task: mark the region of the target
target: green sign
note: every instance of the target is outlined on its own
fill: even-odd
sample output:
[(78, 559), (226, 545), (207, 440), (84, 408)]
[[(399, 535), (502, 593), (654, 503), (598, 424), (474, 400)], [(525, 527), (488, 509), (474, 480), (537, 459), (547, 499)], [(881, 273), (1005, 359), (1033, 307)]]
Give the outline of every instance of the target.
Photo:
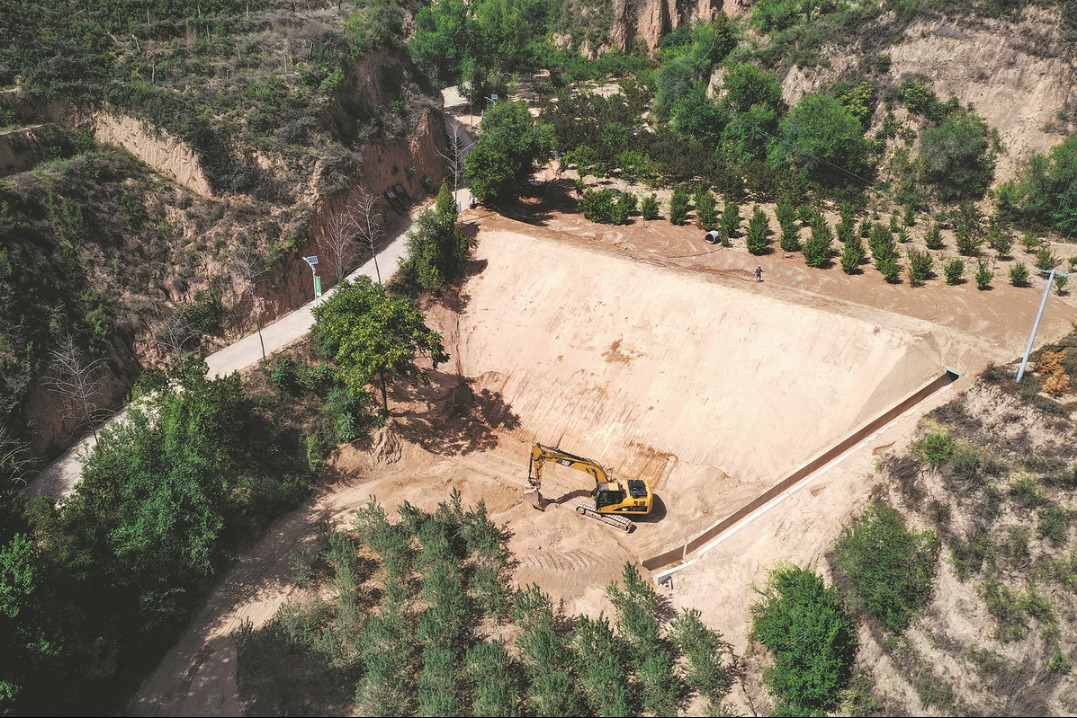
[(320, 297), (322, 294), (322, 287), (321, 280), (320, 276), (314, 275), (314, 288), (316, 297)]

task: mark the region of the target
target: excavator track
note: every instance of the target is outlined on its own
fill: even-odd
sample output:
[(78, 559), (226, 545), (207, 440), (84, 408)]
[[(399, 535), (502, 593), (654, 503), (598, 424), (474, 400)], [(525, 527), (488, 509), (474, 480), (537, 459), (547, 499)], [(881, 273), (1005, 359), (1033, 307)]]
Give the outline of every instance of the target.
[(635, 525), (629, 518), (615, 514), (604, 514), (597, 511), (593, 503), (581, 503), (574, 506), (577, 513), (595, 519), (613, 527), (625, 533), (631, 533)]

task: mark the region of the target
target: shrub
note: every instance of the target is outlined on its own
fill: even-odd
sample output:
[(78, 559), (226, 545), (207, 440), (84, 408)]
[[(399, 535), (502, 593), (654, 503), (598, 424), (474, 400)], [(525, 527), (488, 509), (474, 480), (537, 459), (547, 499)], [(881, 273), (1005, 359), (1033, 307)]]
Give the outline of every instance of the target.
[(933, 432), (912, 447), (932, 468), (939, 468), (950, 458), (954, 450), (954, 440), (950, 434), (941, 432)]
[(865, 217), (860, 223), (858, 227), (858, 232), (860, 237), (865, 239), (869, 237), (873, 224), (869, 218)]
[(656, 195), (652, 194), (643, 198), (641, 205), (641, 213), (644, 220), (651, 220), (659, 218), (660, 208), (660, 203)]
[(670, 202), (669, 220), (672, 225), (682, 226), (686, 223), (687, 219), (689, 204), (689, 193), (681, 187), (673, 191)]
[(696, 223), (702, 230), (709, 231), (715, 229), (717, 225), (717, 221), (716, 202), (713, 194), (708, 190), (701, 187), (695, 198), (696, 212)]
[(965, 270), (965, 262), (959, 259), (952, 259), (944, 264), (944, 273), (947, 284), (952, 286), (962, 283)]
[(836, 561), (852, 586), (852, 595), (856, 603), (868, 614), (880, 622), (887, 630), (897, 633), (904, 631), (914, 616), (924, 609), (930, 596), (938, 557), (939, 541), (933, 530), (920, 533), (909, 530), (900, 517), (892, 508), (877, 504), (868, 509), (842, 533), (835, 546)]
[(928, 249), (935, 250), (942, 249), (944, 245), (941, 234), (941, 230), (936, 224), (932, 224), (925, 236), (925, 243)]
[(752, 606), (753, 622), (752, 636), (768, 648), (776, 664), (765, 672), (764, 681), (779, 699), (779, 713), (816, 713), (832, 709), (849, 682), (857, 648), (855, 628), (845, 609), (840, 593), (833, 587), (826, 587), (822, 577), (813, 572), (786, 566), (772, 572), (763, 593), (763, 599)]
[(1029, 285), (1029, 271), (1024, 263), (1017, 263), (1010, 268), (1009, 277), (1012, 286), (1019, 287), (1024, 287)]
[(994, 274), (987, 259), (982, 257), (978, 264), (977, 271), (975, 275), (978, 290), (985, 290), (990, 289), (991, 284)]
[(921, 251), (909, 250), (908, 255), (910, 284), (913, 286), (922, 286), (925, 281), (933, 276), (933, 259), (927, 251)]
[(768, 236), (769, 228), (769, 220), (762, 208), (756, 205), (748, 225), (746, 238), (747, 248), (750, 253), (754, 255), (762, 255), (769, 251), (770, 240)]
[(606, 223), (611, 222), (618, 199), (615, 190), (608, 188), (599, 190), (587, 189), (578, 203), (578, 208), (588, 220), (598, 223)]
[(832, 251), (833, 233), (828, 223), (820, 214), (815, 219), (812, 225), (810, 237), (804, 246), (803, 253), (807, 266), (817, 268), (825, 266), (829, 261)]
[(1069, 512), (1062, 506), (1054, 502), (1050, 502), (1040, 508), (1037, 515), (1037, 533), (1050, 541), (1053, 546), (1057, 548), (1064, 546), (1068, 542), (1070, 519)]
[(1061, 653), (1057, 653), (1051, 657), (1048, 663), (1048, 671), (1055, 674), (1066, 675), (1072, 671), (1073, 666), (1072, 662), (1068, 657)]
[(1054, 282), (1056, 292), (1060, 297), (1066, 294), (1065, 288), (1067, 285), (1069, 280), (1067, 276), (1061, 275), (1055, 275)]

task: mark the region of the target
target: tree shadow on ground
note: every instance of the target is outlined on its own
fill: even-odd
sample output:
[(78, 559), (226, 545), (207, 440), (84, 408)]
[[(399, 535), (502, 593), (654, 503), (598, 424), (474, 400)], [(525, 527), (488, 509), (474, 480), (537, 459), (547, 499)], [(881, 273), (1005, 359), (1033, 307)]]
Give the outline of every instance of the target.
[(394, 412), (394, 425), (402, 438), (436, 454), (443, 455), (465, 455), (473, 452), (491, 450), (499, 444), (499, 431), (512, 431), (520, 426), (519, 417), (505, 401), (500, 393), (486, 388), (475, 390), (475, 380), (455, 374), (434, 370), (428, 373), (429, 383), (425, 385), (412, 385), (398, 384), (389, 392), (391, 404), (404, 404), (409, 407), (398, 413)]
[(505, 216), (524, 223), (541, 226), (546, 226), (555, 215), (573, 214), (577, 212), (577, 201), (574, 190), (576, 185), (573, 180), (566, 178), (558, 178), (541, 183), (538, 187), (532, 187), (531, 192), (514, 201), (498, 207), (499, 211)]
[(471, 258), (467, 262), (460, 278), (446, 288), (437, 299), (437, 303), (457, 314), (462, 313), (466, 308), (471, 298), (466, 288), (470, 278), (483, 272), (488, 264), (488, 260)]

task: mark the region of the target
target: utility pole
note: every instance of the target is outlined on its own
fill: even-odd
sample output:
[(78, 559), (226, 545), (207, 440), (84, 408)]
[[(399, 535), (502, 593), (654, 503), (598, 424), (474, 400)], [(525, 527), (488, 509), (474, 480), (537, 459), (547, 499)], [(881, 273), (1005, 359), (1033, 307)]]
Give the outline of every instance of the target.
[(1029, 339), (1023, 358), (1015, 378), (1016, 382), (1020, 383), (1024, 375), (1037, 331), (1044, 311), (1051, 287), (1054, 285), (1055, 276), (1069, 277), (1069, 274), (1060, 272), (1054, 269), (1048, 270), (1038, 269), (1037, 271), (1048, 275), (1046, 284), (1041, 302)]

